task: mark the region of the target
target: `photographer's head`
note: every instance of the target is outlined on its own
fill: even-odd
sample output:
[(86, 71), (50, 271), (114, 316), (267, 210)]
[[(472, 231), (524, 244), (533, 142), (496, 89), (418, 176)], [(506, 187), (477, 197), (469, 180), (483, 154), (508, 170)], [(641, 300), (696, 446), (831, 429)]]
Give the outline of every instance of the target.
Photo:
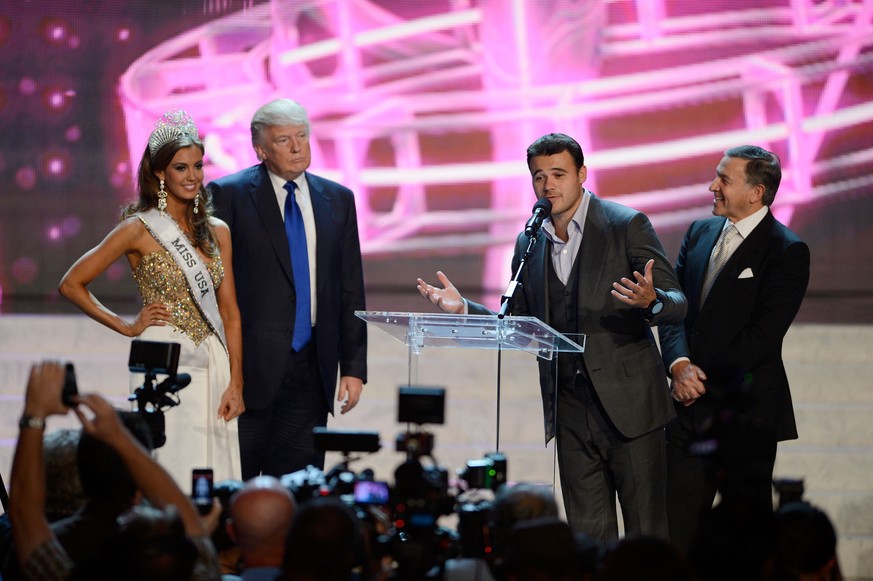
[(282, 563), (288, 531), (297, 507), (294, 497), (275, 477), (264, 475), (251, 479), (237, 492), (231, 497), (227, 530), (228, 534), (239, 546), (245, 567), (279, 567)]
[(52, 521), (69, 516), (74, 513), (86, 500), (79, 477), (77, 465), (77, 450), (80, 437), (80, 430), (74, 429), (61, 429), (45, 435), (43, 439), (46, 486), (46, 516)]
[(78, 565), (71, 577), (72, 581), (98, 579), (124, 579), (134, 581), (148, 581), (156, 579), (163, 581), (185, 581), (190, 579), (197, 556), (197, 548), (187, 536), (183, 523), (175, 507), (169, 506), (163, 510), (139, 504), (118, 518), (118, 533), (108, 537), (95, 557)]
[(488, 525), (490, 542), (493, 556), (497, 558), (504, 556), (512, 527), (518, 522), (543, 517), (558, 517), (558, 507), (553, 493), (549, 487), (525, 483), (520, 483), (513, 486), (504, 486), (498, 492), (494, 501)]
[(825, 512), (805, 501), (796, 501), (783, 506), (776, 512), (777, 548), (777, 559), (780, 569), (788, 575), (800, 581), (820, 579), (841, 579), (840, 569), (837, 556), (837, 533), (830, 519)]
[(309, 500), (301, 505), (288, 533), (283, 569), (284, 579), (297, 581), (308, 580), (328, 581), (349, 579), (351, 571), (365, 563), (363, 529), (355, 514), (337, 498), (326, 497)]

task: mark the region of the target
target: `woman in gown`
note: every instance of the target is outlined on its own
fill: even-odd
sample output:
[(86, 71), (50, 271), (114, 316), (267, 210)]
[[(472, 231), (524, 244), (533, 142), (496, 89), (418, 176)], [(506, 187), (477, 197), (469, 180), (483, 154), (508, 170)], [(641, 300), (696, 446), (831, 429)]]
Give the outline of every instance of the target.
[[(180, 404), (165, 410), (166, 445), (156, 450), (158, 460), (183, 487), (190, 480), (192, 468), (213, 468), (215, 480), (240, 478), (237, 418), (244, 410), (241, 351), (241, 329), (232, 271), (231, 238), (227, 224), (212, 216), (211, 196), (203, 185), (203, 147), (192, 119), (182, 110), (169, 111), (158, 121), (143, 154), (138, 171), (139, 200), (124, 210), (122, 222), (97, 246), (77, 260), (61, 280), (59, 292), (90, 317), (125, 336), (151, 341), (176, 342), (181, 345), (178, 373), (189, 373), (192, 382), (176, 394)], [(123, 255), (127, 258), (145, 304), (131, 323), (106, 308), (88, 290), (86, 286)], [(142, 377), (132, 383), (132, 387), (140, 385)]]

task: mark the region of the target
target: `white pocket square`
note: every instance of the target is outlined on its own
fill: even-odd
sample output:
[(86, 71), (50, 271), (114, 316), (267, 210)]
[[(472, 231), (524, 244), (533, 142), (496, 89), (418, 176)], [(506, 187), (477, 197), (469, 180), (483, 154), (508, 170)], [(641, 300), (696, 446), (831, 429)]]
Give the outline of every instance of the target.
[(751, 269), (752, 268), (746, 268), (739, 274), (738, 279), (752, 278), (754, 275)]

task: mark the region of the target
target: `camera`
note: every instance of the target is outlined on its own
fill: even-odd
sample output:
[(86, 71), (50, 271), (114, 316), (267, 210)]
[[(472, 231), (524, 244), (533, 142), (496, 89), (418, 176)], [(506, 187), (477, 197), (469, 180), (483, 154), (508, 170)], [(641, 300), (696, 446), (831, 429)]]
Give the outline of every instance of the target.
[[(155, 449), (166, 444), (164, 410), (180, 404), (178, 397), (170, 397), (175, 395), (192, 381), (190, 375), (177, 373), (181, 345), (177, 343), (132, 340), (128, 363), (129, 371), (145, 373), (144, 382), (128, 397), (128, 401), (136, 401), (136, 411), (142, 415), (149, 427)], [(156, 384), (157, 374), (165, 374), (169, 377)]]
[(504, 454), (497, 452), (492, 452), (485, 455), (482, 459), (472, 460), (468, 461), (464, 469), (459, 472), (459, 477), (467, 483), (468, 488), (473, 489), (487, 489), (495, 491), (503, 484), (506, 483), (506, 476), (507, 462)]
[(334, 451), (341, 452), (347, 455), (352, 452), (375, 452), (380, 450), (381, 446), (378, 432), (357, 431), (349, 430), (332, 430), (322, 427), (313, 428), (314, 448), (319, 451)]
[(175, 375), (177, 371), (181, 345), (177, 343), (161, 342), (138, 340), (133, 340), (130, 348), (128, 367), (131, 372), (138, 372), (158, 374)]
[[(442, 424), (445, 419), (445, 388), (400, 386), (398, 392), (398, 422), (409, 424), (408, 429), (396, 436), (396, 451), (405, 454), (405, 460), (395, 469), (393, 485), (375, 478), (372, 470), (366, 469), (356, 473), (350, 468), (353, 453), (365, 454), (379, 450), (379, 434), (374, 432), (330, 430), (316, 427), (313, 432), (317, 450), (343, 452), (344, 460), (326, 473), (312, 466), (280, 477), (281, 482), (302, 503), (308, 498), (334, 495), (352, 509), (367, 531), (374, 551), (380, 557), (391, 557), (395, 567), (392, 579), (423, 579), (438, 576), (446, 560), (456, 556), (479, 557), (486, 555), (487, 545), (483, 530), (493, 504), (469, 491), (495, 490), (507, 480), (507, 459), (501, 452), (490, 452), (480, 459), (470, 460), (458, 472), (458, 482), (450, 481), (448, 470), (438, 464), (433, 456), (434, 435), (421, 428), (427, 424)], [(457, 514), (457, 531), (441, 526), (440, 518)]]
[(804, 492), (804, 483), (803, 479), (783, 478), (772, 480), (772, 485), (778, 497), (777, 506), (780, 508), (788, 504), (802, 501)]

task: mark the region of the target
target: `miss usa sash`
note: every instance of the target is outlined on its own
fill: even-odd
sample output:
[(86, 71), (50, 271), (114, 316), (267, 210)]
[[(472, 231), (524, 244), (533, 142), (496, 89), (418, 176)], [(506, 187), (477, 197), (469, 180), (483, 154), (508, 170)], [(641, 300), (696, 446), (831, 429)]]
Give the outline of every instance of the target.
[(152, 209), (137, 216), (162, 247), (169, 251), (174, 260), (187, 279), (190, 293), (209, 326), (227, 350), (226, 341), (215, 290), (209, 271), (204, 263), (174, 220), (156, 209)]

